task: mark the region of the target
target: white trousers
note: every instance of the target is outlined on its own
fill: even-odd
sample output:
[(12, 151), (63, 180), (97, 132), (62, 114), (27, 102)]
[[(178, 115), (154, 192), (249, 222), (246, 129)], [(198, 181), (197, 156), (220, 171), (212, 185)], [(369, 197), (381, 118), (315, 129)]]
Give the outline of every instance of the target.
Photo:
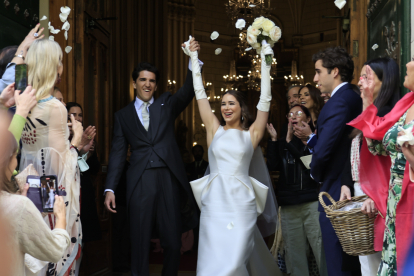
[[(359, 256), (359, 258), (361, 266), (361, 272), (362, 276), (376, 276), (378, 271), (379, 266), (381, 261), (381, 252), (377, 252), (375, 253), (370, 255), (364, 256)], [(355, 196), (361, 196), (366, 194), (362, 191), (362, 190), (359, 182), (355, 182), (354, 187), (355, 192)]]

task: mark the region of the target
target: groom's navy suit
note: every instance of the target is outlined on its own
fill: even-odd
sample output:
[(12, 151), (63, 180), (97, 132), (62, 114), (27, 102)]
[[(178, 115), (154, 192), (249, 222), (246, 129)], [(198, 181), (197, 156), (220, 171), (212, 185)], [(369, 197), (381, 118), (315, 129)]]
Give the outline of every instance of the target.
[(127, 204), (130, 216), (132, 261), (131, 268), (133, 276), (149, 276), (149, 261), (150, 241), (154, 229), (159, 235), (164, 252), (164, 262), (163, 275), (177, 275), (180, 258), (181, 238), (182, 232), (196, 227), (198, 218), (196, 212), (195, 201), (187, 178), (185, 169), (175, 137), (174, 130), (175, 120), (194, 98), (194, 90), (191, 70), (189, 71), (184, 85), (173, 95), (168, 92), (164, 93), (149, 106), (149, 112), (150, 118), (148, 132), (144, 127), (139, 118), (133, 102), (119, 111), (115, 113), (113, 142), (109, 160), (109, 168), (107, 177), (106, 188), (115, 191), (122, 174), (129, 144), (131, 149), (130, 165), (127, 172), (126, 195)]
[[(346, 83), (338, 89), (328, 102), (324, 105), (318, 118), (317, 127), (317, 141), (312, 158), (311, 167), (311, 175), (321, 186), (321, 190), (330, 194), (334, 200), (338, 201), (340, 197), (341, 186), (341, 175), (350, 150), (352, 140), (349, 136), (353, 128), (346, 125), (361, 113), (362, 109), (362, 101), (360, 97), (352, 88), (351, 84)], [(323, 208), (319, 203), (320, 219), (320, 223), (329, 275), (335, 276), (344, 275), (352, 275), (347, 272), (341, 272), (342, 262), (342, 248), (336, 235), (331, 223), (324, 212)], [(325, 197), (325, 203), (329, 205), (331, 204)]]

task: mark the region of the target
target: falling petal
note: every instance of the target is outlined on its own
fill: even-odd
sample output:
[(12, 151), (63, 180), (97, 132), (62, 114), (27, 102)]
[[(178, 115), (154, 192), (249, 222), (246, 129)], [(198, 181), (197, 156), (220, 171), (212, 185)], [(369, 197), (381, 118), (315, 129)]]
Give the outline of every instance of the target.
[(374, 51), (380, 47), (376, 44), (375, 43), (372, 47), (372, 48)]
[(210, 35), (211, 40), (214, 40), (218, 38), (219, 34), (217, 31), (213, 31), (215, 32), (212, 32), (211, 37)]
[(67, 6), (63, 7), (63, 5), (60, 9), (61, 13), (69, 15), (69, 14), (71, 10), (72, 9)]
[(227, 229), (231, 230), (232, 229), (234, 228), (234, 224), (235, 223), (231, 222), (227, 225)]
[(218, 55), (222, 52), (222, 49), (221, 48), (218, 48), (215, 50), (215, 54)]
[(54, 36), (49, 36), (49, 40), (54, 41)]
[(62, 22), (68, 21), (67, 20), (68, 14), (61, 13), (60, 15), (59, 13), (59, 17)]
[(47, 19), (47, 18), (48, 17), (44, 16), (39, 20), (42, 21), (43, 21)]
[(245, 51), (249, 51), (253, 48), (251, 47), (247, 48), (246, 47)]
[(235, 26), (237, 26), (235, 27), (241, 30), (245, 27), (246, 23), (244, 19), (238, 19)]
[(65, 31), (64, 36), (67, 41), (68, 39), (68, 31)]
[(72, 49), (72, 47), (71, 46), (68, 46), (65, 48), (65, 52), (68, 54)]
[(54, 29), (50, 31), (52, 34), (57, 34), (61, 31), (58, 29)]
[(63, 30), (69, 31), (70, 27), (70, 25), (68, 21), (67, 21), (63, 24), (62, 29)]
[(346, 4), (346, 0), (337, 0), (333, 3), (340, 9), (342, 9)]

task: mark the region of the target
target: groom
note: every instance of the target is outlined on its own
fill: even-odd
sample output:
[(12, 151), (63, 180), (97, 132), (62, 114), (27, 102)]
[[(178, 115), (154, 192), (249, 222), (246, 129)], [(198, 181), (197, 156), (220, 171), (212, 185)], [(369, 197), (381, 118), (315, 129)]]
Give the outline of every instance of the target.
[[(127, 204), (129, 212), (131, 229), (131, 247), (132, 253), (131, 268), (133, 276), (149, 276), (149, 263), (150, 241), (154, 229), (159, 235), (164, 252), (164, 259), (162, 275), (177, 275), (180, 259), (181, 233), (197, 226), (198, 220), (195, 203), (174, 133), (175, 120), (193, 99), (194, 93), (192, 74), (190, 68), (183, 86), (173, 95), (169, 92), (164, 93), (154, 101), (153, 94), (157, 89), (160, 73), (156, 67), (148, 63), (140, 63), (134, 70), (132, 74), (134, 88), (136, 92), (136, 99), (126, 107), (115, 113), (114, 124), (114, 133), (107, 177), (105, 205), (109, 211), (116, 213), (115, 196), (116, 188), (122, 173), (129, 145), (131, 151), (130, 164), (127, 174)], [(198, 42), (192, 39), (190, 43), (190, 50), (195, 51), (200, 49)]]

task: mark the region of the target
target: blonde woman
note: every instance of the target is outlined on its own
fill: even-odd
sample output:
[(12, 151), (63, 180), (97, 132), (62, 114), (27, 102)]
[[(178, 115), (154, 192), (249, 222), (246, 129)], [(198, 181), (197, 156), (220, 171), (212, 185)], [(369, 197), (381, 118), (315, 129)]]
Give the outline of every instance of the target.
[[(39, 175), (56, 175), (58, 180), (59, 194), (63, 196), (66, 206), (66, 229), (69, 234), (71, 242), (69, 247), (56, 264), (41, 262), (43, 268), (39, 274), (44, 275), (47, 269), (49, 275), (63, 275), (75, 275), (76, 259), (81, 248), (81, 242), (82, 236), (80, 218), (80, 178), (77, 166), (78, 149), (81, 143), (83, 131), (81, 124), (72, 117), (72, 127), (75, 133), (71, 141), (68, 140), (69, 135), (67, 110), (61, 102), (52, 96), (56, 84), (63, 72), (62, 57), (62, 51), (58, 43), (45, 39), (34, 41), (27, 53), (26, 60), (28, 68), (28, 82), (36, 91), (37, 105), (31, 110), (22, 133), (22, 150), (20, 166), (20, 171), (24, 170), (28, 165), (33, 164)], [(43, 219), (52, 230), (56, 227), (54, 214), (47, 214)], [(35, 262), (40, 267), (39, 261), (26, 256), (26, 267), (33, 267), (32, 263)], [(32, 270), (32, 274), (40, 272)]]

